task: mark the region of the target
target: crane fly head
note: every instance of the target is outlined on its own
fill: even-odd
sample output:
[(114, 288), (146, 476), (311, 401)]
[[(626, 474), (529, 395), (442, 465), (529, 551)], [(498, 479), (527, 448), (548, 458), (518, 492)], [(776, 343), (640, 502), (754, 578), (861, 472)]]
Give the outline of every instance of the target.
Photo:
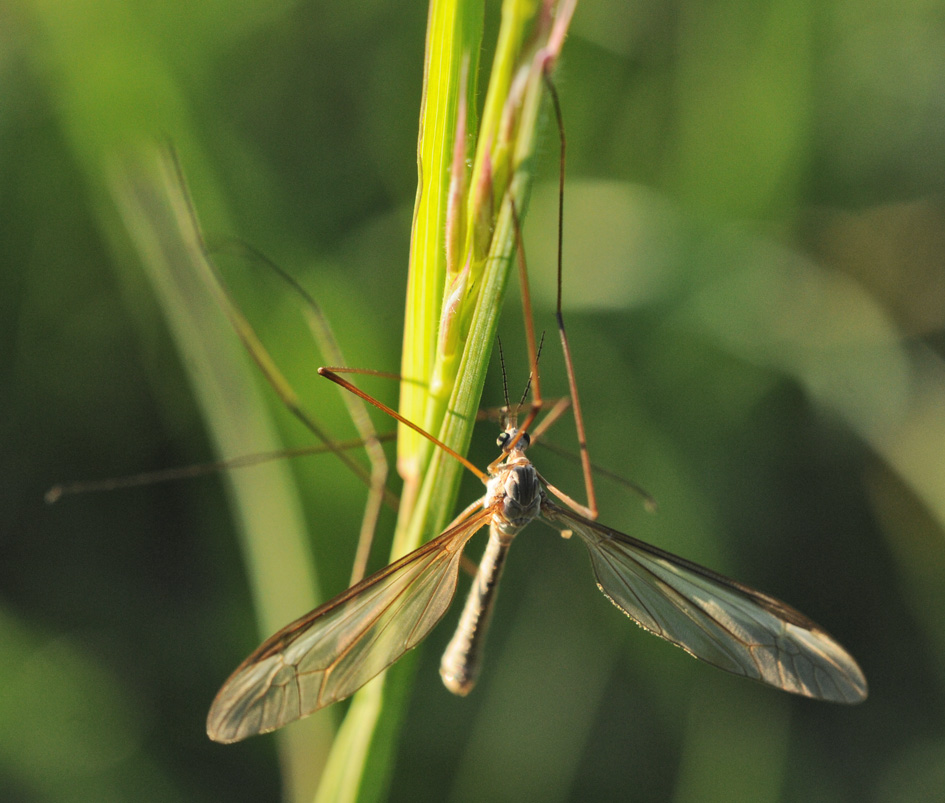
[(497, 444), (502, 450), (507, 455), (511, 458), (516, 458), (522, 456), (530, 444), (530, 438), (528, 432), (518, 430), (513, 417), (507, 423), (504, 429), (497, 438)]

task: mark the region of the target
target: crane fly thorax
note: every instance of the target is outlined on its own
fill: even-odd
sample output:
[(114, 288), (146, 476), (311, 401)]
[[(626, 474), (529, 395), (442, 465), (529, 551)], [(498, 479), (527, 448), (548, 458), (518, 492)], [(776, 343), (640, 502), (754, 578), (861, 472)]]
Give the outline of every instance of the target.
[(539, 515), (541, 506), (542, 491), (537, 471), (523, 454), (518, 455), (512, 454), (509, 462), (503, 463), (488, 483), (485, 501), (487, 506), (502, 502), (493, 518), (493, 522), (500, 531), (508, 535), (514, 535)]

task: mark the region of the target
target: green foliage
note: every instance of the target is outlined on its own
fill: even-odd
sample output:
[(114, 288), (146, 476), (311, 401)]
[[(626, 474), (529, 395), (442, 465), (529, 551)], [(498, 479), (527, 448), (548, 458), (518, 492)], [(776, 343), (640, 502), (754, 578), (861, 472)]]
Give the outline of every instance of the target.
[[(945, 690), (943, 328), (943, 164), (941, 3), (852, 0), (657, 4), (600, 0), (578, 6), (558, 75), (568, 135), (564, 299), (594, 461), (638, 481), (660, 501), (660, 513), (648, 517), (622, 488), (600, 481), (602, 521), (775, 593), (822, 623), (859, 659), (872, 687), (869, 701), (850, 709), (798, 700), (720, 674), (636, 631), (599, 596), (579, 550), (537, 529), (520, 538), (509, 561), (481, 686), (465, 701), (447, 695), (434, 668), (449, 620), (415, 661), (415, 689), (393, 682), (405, 708), (389, 792), (392, 800), (933, 800), (940, 792), (945, 723), (939, 702)], [(43, 800), (272, 800), (276, 791), (307, 801), (322, 754), (303, 747), (309, 782), (291, 771), (291, 745), (335, 728), (344, 704), (273, 736), (225, 747), (208, 743), (202, 721), (216, 688), (259, 638), (310, 603), (345, 588), (365, 489), (326, 455), (275, 468), (303, 512), (302, 556), (277, 545), (292, 529), (293, 508), (253, 469), (237, 481), (256, 491), (272, 540), (260, 542), (279, 577), (304, 576), (310, 553), (320, 581), (283, 579), (275, 612), (257, 624), (236, 528), (218, 479), (72, 499), (44, 508), (41, 495), (52, 483), (211, 460), (220, 446), (196, 412), (190, 380), (117, 209), (114, 172), (143, 137), (175, 142), (207, 236), (238, 235), (297, 276), (326, 309), (351, 365), (399, 370), (427, 10), (420, 4), (13, 0), (4, 16), (0, 281), (4, 504), (0, 508), (0, 608), (2, 615), (0, 798)], [(338, 438), (353, 434), (337, 392), (313, 374), (318, 361), (295, 296), (263, 272), (224, 265), (238, 302), (303, 401)], [(525, 233), (540, 327), (553, 327), (557, 143), (545, 137)], [(261, 395), (263, 413), (239, 411), (231, 429), (241, 437), (269, 416), (276, 441), (295, 446), (310, 440), (248, 365), (220, 396)], [(514, 297), (500, 323), (513, 388), (524, 384), (527, 367)], [(581, 487), (576, 468), (536, 451), (539, 470), (566, 491)], [(547, 395), (566, 391), (554, 342), (547, 342), (541, 362)], [(482, 63), (491, 65), (501, 14), (493, 2), (484, 9)], [(371, 568), (385, 564), (396, 522), (387, 513)], [(477, 465), (495, 456), (487, 424), (470, 446)], [(502, 402), (495, 365), (485, 379), (485, 405)], [(397, 387), (366, 379), (369, 390), (396, 405)], [(482, 492), (472, 482), (459, 490), (462, 505)]]

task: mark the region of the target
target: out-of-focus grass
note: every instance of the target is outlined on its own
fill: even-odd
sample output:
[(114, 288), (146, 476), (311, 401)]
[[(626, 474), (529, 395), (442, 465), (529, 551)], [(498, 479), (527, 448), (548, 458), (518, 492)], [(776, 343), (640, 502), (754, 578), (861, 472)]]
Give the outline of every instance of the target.
[[(420, 663), (395, 771), (392, 799), (596, 799), (731, 799), (732, 789), (755, 800), (934, 799), (940, 788), (945, 605), (940, 597), (945, 476), (942, 415), (944, 129), (938, 83), (945, 62), (940, 3), (803, 2), (629, 3), (616, 1), (579, 5), (559, 79), (569, 143), (565, 249), (565, 303), (594, 460), (641, 483), (660, 500), (656, 517), (602, 479), (602, 520), (779, 595), (818, 620), (858, 657), (871, 684), (870, 700), (852, 710), (794, 699), (720, 674), (641, 634), (600, 597), (579, 551), (536, 530), (524, 533), (509, 562), (481, 687), (467, 700), (452, 699), (440, 686), (434, 664), (450, 625), (434, 633)], [(131, 249), (118, 248), (99, 157), (143, 129), (177, 143), (207, 231), (240, 235), (301, 276), (329, 313), (351, 364), (396, 370), (398, 364), (426, 8), (339, 4), (59, 3), (21, 0), (6, 6), (2, 71), (0, 346), (4, 495), (0, 528), (0, 594), (7, 651), (0, 722), (0, 797), (34, 799), (270, 799), (279, 780), (272, 738), (226, 748), (207, 743), (202, 726), (209, 699), (258, 634), (217, 480), (76, 500), (46, 510), (41, 494), (52, 482), (194, 462), (211, 453)], [(293, 298), (264, 278), (237, 268), (231, 275), (237, 295), (299, 391), (342, 434), (347, 422), (337, 396), (312, 378), (315, 359)], [(344, 588), (364, 493), (324, 457), (293, 464), (327, 595)], [(542, 326), (550, 327), (555, 143), (550, 138), (525, 236)], [(510, 303), (502, 329), (513, 378), (526, 376), (519, 319)], [(580, 487), (575, 468), (535, 452), (539, 468), (559, 487)], [(552, 345), (541, 359), (549, 396), (566, 385)], [(306, 437), (272, 405), (280, 435), (292, 444)], [(472, 444), (479, 463), (494, 457), (492, 432)], [(51, 711), (43, 687), (69, 691)], [(502, 399), (494, 371), (483, 401)], [(397, 390), (381, 383), (371, 389), (393, 402)]]

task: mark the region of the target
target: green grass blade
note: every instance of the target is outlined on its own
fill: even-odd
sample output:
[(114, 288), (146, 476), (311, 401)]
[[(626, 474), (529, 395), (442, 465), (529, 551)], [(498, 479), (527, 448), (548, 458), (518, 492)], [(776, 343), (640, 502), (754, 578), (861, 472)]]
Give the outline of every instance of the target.
[[(464, 455), (469, 445), (516, 243), (509, 198), (524, 212), (532, 179), (542, 88), (542, 67), (556, 58), (575, 3), (563, 2), (555, 17), (542, 17), (537, 2), (505, 1), (469, 192), (461, 214), (468, 215), (466, 252), (473, 281), (449, 321), (440, 320), (447, 274), (444, 236), (463, 58), (479, 51), (481, 3), (443, 3), (433, 0), (429, 20), (424, 97), (420, 128), (420, 181), (412, 238), (402, 374), (423, 384), (404, 384), (400, 412), (435, 434), (447, 445)], [(335, 742), (317, 800), (322, 801), (373, 801), (381, 798), (388, 783), (393, 753), (415, 660), (409, 655), (357, 694)], [(398, 467), (405, 479), (405, 492), (391, 557), (403, 555), (443, 528), (454, 506), (461, 470), (457, 462), (412, 433), (399, 444)], [(538, 50), (524, 53), (529, 36), (539, 43)], [(473, 244), (485, 242), (488, 253), (477, 255)], [(470, 73), (470, 95), (476, 83)]]
[[(461, 100), (461, 75), (465, 59), (469, 77), (466, 100), (468, 108), (474, 109), (475, 91), (482, 37), (484, 10), (483, 0), (431, 0), (428, 23), (423, 91), (418, 142), (418, 186), (412, 233), (402, 361), (402, 375), (426, 383), (432, 377), (446, 269), (442, 234), (445, 228), (451, 159), (456, 130), (457, 115)], [(398, 468), (406, 483), (415, 483), (422, 472), (422, 456), (426, 451), (425, 441), (408, 427), (400, 426), (398, 438)], [(411, 421), (426, 422), (427, 389), (411, 381), (401, 386), (400, 412)]]

